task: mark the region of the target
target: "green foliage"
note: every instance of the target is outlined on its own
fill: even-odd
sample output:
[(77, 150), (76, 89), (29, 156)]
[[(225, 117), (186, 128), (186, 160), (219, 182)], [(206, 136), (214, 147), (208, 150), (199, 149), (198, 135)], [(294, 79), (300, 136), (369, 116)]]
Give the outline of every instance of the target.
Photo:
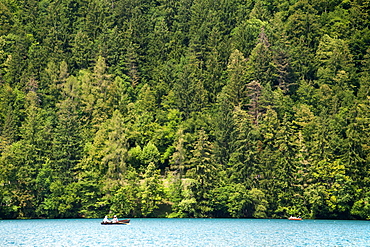
[(363, 219), (369, 220), (370, 219), (370, 215), (369, 198), (369, 192), (365, 192), (367, 193), (364, 193), (363, 197), (354, 203), (354, 204), (351, 210), (351, 214)]
[(113, 214), (123, 217), (229, 217), (281, 218), (297, 214), (313, 218), (369, 219), (370, 127), (370, 41), (368, 1), (318, 1), (298, 0), (294, 1), (192, 0), (166, 1), (160, 0), (114, 1), (86, 0), (60, 1), (53, 0), (31, 1), (2, 0), (0, 7), (0, 218), (27, 218), (100, 217)]
[(133, 169), (129, 169), (125, 175), (123, 184), (116, 184), (109, 189), (106, 194), (103, 198), (98, 200), (99, 207), (108, 208), (110, 212), (115, 212), (115, 214), (125, 215), (130, 216), (136, 217), (141, 216), (139, 205), (141, 205), (139, 193), (140, 193), (139, 182), (139, 177), (137, 173)]
[(246, 188), (246, 187), (241, 184), (231, 184), (226, 187), (226, 191), (222, 191), (222, 195), (223, 194), (227, 195), (227, 200), (226, 202), (227, 210), (231, 217), (243, 217), (247, 216), (248, 211), (247, 207), (251, 204), (251, 199)]
[(164, 190), (163, 186), (160, 180), (159, 171), (155, 169), (155, 165), (152, 161), (147, 167), (147, 169), (144, 174), (142, 183), (140, 188), (141, 208), (141, 214), (145, 217), (150, 216), (154, 210), (158, 208), (159, 204), (163, 203)]

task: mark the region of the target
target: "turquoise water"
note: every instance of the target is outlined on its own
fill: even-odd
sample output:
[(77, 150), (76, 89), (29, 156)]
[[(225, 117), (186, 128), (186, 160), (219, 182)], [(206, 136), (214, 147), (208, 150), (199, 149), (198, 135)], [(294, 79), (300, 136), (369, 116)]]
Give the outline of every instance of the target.
[(370, 246), (370, 222), (366, 221), (313, 220), (298, 221), (257, 219), (131, 219), (130, 225), (100, 225), (101, 219), (60, 219), (56, 220), (0, 220), (0, 246)]

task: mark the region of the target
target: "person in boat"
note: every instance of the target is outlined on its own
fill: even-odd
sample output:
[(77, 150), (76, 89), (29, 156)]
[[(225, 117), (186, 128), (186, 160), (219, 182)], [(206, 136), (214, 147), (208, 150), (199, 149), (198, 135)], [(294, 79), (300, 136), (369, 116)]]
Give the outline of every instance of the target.
[(118, 219), (116, 215), (115, 214), (112, 220), (112, 223), (118, 223)]
[(103, 223), (110, 223), (111, 222), (106, 215), (104, 219), (103, 218)]

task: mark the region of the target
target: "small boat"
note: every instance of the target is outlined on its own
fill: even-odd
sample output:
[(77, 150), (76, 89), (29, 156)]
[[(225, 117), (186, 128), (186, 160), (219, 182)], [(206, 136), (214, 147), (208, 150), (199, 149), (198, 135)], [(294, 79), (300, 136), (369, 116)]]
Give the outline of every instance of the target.
[(304, 220), (300, 217), (295, 217), (291, 216), (287, 219), (292, 220), (299, 220), (297, 221)]
[(126, 225), (130, 223), (130, 219), (127, 219), (123, 220), (119, 220), (119, 221), (114, 223), (112, 222), (101, 222), (102, 225)]

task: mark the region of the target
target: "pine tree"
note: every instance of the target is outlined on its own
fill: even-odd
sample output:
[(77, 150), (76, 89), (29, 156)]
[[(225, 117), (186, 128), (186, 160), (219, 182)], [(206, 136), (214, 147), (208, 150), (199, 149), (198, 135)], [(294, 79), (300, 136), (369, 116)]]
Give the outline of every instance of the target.
[(143, 183), (140, 188), (141, 208), (141, 212), (144, 217), (150, 216), (153, 211), (158, 208), (163, 201), (164, 193), (164, 189), (161, 183), (160, 179), (159, 170), (156, 170), (154, 163), (150, 163), (147, 168), (143, 177)]
[(192, 156), (189, 162), (187, 171), (186, 176), (194, 180), (191, 185), (191, 190), (197, 203), (196, 204), (195, 212), (194, 217), (204, 217), (211, 214), (213, 209), (210, 203), (210, 199), (212, 196), (211, 191), (215, 186), (217, 180), (217, 176), (219, 169), (217, 163), (214, 162), (214, 158), (212, 152), (213, 150), (212, 143), (209, 141), (208, 136), (202, 128), (199, 132), (199, 136), (197, 140), (194, 144), (192, 152)]

